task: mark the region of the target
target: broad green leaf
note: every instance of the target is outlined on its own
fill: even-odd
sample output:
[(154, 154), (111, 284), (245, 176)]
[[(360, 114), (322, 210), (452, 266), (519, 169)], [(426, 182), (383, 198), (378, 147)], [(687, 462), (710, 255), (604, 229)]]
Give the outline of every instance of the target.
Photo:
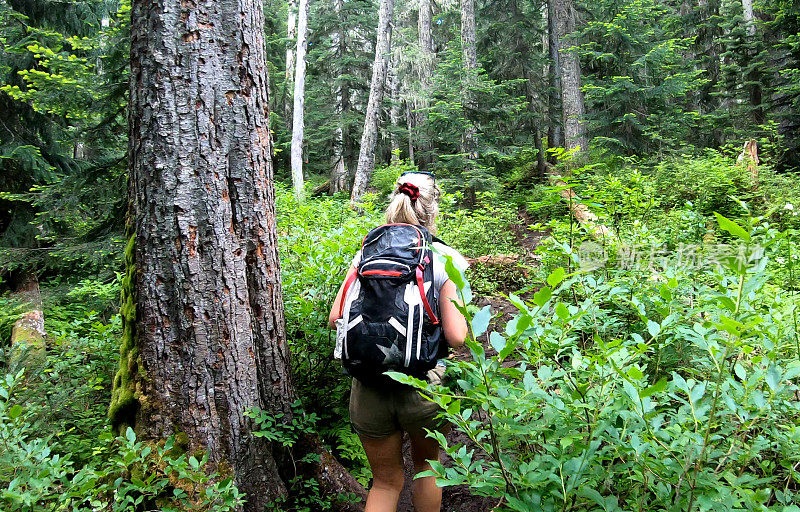
[(474, 337), (477, 338), (486, 332), (491, 318), (491, 305), (485, 305), (479, 312), (475, 314), (471, 322)]
[(563, 320), (566, 320), (570, 315), (567, 307), (563, 302), (559, 302), (556, 306), (555, 311), (557, 316)]
[(547, 278), (547, 283), (552, 287), (557, 286), (563, 279), (565, 275), (565, 270), (561, 267), (557, 267)]
[(661, 329), (661, 328), (660, 324), (648, 319), (647, 323), (647, 327), (648, 331), (653, 338), (657, 337)]
[(10, 408), (8, 414), (11, 419), (15, 419), (21, 415), (23, 411), (23, 409), (21, 405), (17, 404)]
[(719, 224), (720, 228), (728, 232), (733, 236), (745, 241), (749, 243), (751, 240), (750, 234), (735, 222), (725, 217), (717, 212), (714, 212)]
[(637, 367), (632, 366), (628, 369), (627, 373), (628, 377), (632, 379), (633, 380), (637, 380), (642, 379), (644, 375), (643, 374)]
[(552, 292), (551, 288), (547, 287), (543, 287), (534, 294), (534, 302), (538, 307), (543, 307), (552, 296)]
[(640, 398), (645, 398), (651, 396), (656, 393), (660, 393), (666, 389), (668, 381), (665, 377), (663, 377), (653, 385), (646, 388), (640, 391), (639, 394)]
[(492, 332), (490, 335), (490, 343), (493, 348), (499, 353), (503, 351), (506, 346), (506, 339), (501, 335), (497, 332)]

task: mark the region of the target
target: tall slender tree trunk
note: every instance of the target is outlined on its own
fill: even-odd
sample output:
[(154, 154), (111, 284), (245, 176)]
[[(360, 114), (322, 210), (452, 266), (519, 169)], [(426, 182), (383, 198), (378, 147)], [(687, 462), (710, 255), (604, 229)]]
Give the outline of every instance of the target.
[[(331, 194), (347, 190), (348, 174), (344, 157), (344, 134), (343, 121), (345, 94), (342, 74), (341, 70), (335, 82), (334, 87), (336, 126), (334, 134), (332, 166), (329, 190)], [(335, 49), (335, 57), (337, 63), (344, 56), (344, 38), (340, 28), (341, 24), (341, 15), (343, 0), (333, 0), (333, 6), (337, 24), (332, 34), (332, 41)]]
[[(555, 0), (547, 0), (547, 16), (549, 60), (549, 84), (548, 107), (548, 147), (565, 147), (564, 136), (562, 126), (561, 85), (561, 61), (559, 52), (560, 40), (555, 25)], [(555, 163), (555, 154), (551, 158), (551, 163)]]
[[(163, 0), (157, 8), (145, 0), (133, 0), (131, 16), (130, 144), (129, 239), (125, 252), (127, 271), (123, 281), (123, 337), (109, 414), (113, 423), (133, 425), (141, 439), (159, 440), (179, 432), (186, 436), (189, 452), (203, 449), (216, 470), (230, 474), (241, 491), (247, 494), (246, 511), (261, 512), (270, 500), (287, 493), (279, 469), (282, 453), (263, 438), (253, 436), (253, 422), (244, 412), (254, 406), (273, 414), (289, 411), (294, 398), (286, 339), (277, 244), (268, 116), (268, 81), (264, 45), (264, 15), (261, 1)], [(327, 456), (317, 464), (326, 466), (314, 474), (327, 493), (335, 494), (337, 488), (358, 489), (346, 484), (346, 473)]]
[(476, 26), (474, 0), (460, 0), (461, 10), (461, 34), (463, 57), (463, 62), (466, 78), (463, 83), (465, 88), (463, 101), (466, 109), (467, 126), (462, 141), (462, 152), (466, 153), (469, 159), (477, 158), (477, 131), (474, 124), (469, 121), (471, 115), (477, 108), (471, 89), (474, 84), (474, 80), (477, 68)]
[(370, 92), (362, 135), (357, 168), (351, 195), (351, 202), (357, 202), (365, 191), (374, 169), (375, 152), (380, 112), (385, 89), (389, 56), (391, 46), (392, 22), (394, 11), (394, 0), (381, 0), (379, 12), (379, 19), (373, 69), (370, 88)]
[[(419, 75), (419, 95), (413, 101), (415, 111), (413, 117), (408, 119), (409, 129), (409, 154), (414, 156), (414, 140), (423, 154), (416, 157), (416, 161), (421, 169), (425, 169), (430, 162), (431, 144), (422, 132), (429, 105), (429, 100), (431, 92), (433, 71), (435, 66), (435, 51), (432, 28), (432, 0), (419, 0), (418, 19), (418, 43), (420, 56), (417, 68)], [(410, 160), (414, 162), (415, 158), (410, 155)]]
[(554, 26), (556, 35), (559, 41), (559, 53), (561, 73), (561, 85), (564, 135), (567, 149), (579, 149), (579, 153), (588, 150), (588, 140), (584, 122), (585, 110), (583, 94), (581, 90), (581, 79), (579, 59), (576, 51), (568, 50), (569, 45), (564, 43), (564, 37), (574, 32), (576, 15), (573, 0), (551, 0), (554, 5)]
[[(750, 105), (752, 106), (752, 119), (757, 124), (763, 124), (765, 120), (762, 104), (761, 72), (759, 68), (755, 66), (749, 66), (750, 70), (745, 79), (748, 84)], [(755, 22), (755, 18), (753, 4), (753, 0), (742, 0), (743, 15), (748, 43), (752, 45), (756, 45), (756, 36), (757, 28)], [(755, 57), (757, 53), (756, 48), (752, 48), (747, 52), (751, 59)]]
[(295, 75), (294, 86), (294, 100), (291, 151), (291, 169), (294, 194), (297, 201), (302, 201), (304, 196), (303, 187), (303, 155), (304, 115), (306, 60), (308, 14), (309, 12), (309, 0), (300, 0), (299, 9)]
[(284, 112), (285, 122), (288, 128), (290, 118), (292, 120), (292, 111), (293, 105), (292, 96), (295, 68), (295, 64), (294, 60), (296, 44), (297, 14), (297, 0), (288, 0), (287, 36), (286, 63), (284, 82)]
[(401, 55), (400, 48), (395, 48), (392, 52), (390, 79), (390, 91), (391, 95), (390, 118), (391, 129), (390, 131), (391, 161), (394, 163), (400, 161), (400, 147), (398, 133), (400, 127), (402, 99), (400, 93), (400, 57)]

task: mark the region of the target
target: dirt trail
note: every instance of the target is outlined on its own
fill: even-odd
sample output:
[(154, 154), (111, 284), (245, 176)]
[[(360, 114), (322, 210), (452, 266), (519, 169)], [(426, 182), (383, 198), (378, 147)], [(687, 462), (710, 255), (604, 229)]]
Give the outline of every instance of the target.
[[(471, 494), (468, 485), (444, 487), (443, 491), (442, 512), (490, 512), (498, 503), (498, 499), (475, 496)], [(529, 230), (528, 226), (535, 223), (529, 214), (523, 210), (518, 213), (519, 222), (511, 227), (513, 231), (519, 247), (520, 263), (535, 264), (537, 260), (533, 252), (536, 246), (547, 236), (546, 232)], [(411, 459), (410, 444), (406, 438), (403, 449), (405, 464), (406, 483), (400, 497), (397, 512), (410, 512), (414, 511), (411, 499), (411, 482), (414, 474)], [(501, 312), (501, 317), (492, 323), (505, 324), (517, 310), (507, 299), (498, 295), (490, 297), (477, 297), (474, 302), (479, 308), (491, 303), (493, 314)], [(477, 457), (487, 455), (462, 432), (454, 429), (447, 434), (448, 443), (466, 444), (469, 449), (474, 449)], [(456, 358), (462, 360), (471, 359), (468, 349), (463, 347), (453, 352)], [(480, 338), (488, 356), (497, 354), (488, 344), (488, 332)], [(442, 462), (447, 466), (452, 462), (448, 455), (442, 454)], [(516, 291), (514, 290), (501, 290), (502, 294)]]

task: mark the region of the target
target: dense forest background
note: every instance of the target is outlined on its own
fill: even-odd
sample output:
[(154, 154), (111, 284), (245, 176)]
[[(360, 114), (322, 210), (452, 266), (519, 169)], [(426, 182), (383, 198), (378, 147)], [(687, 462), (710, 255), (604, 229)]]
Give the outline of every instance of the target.
[[(454, 386), (435, 395), (463, 436), (448, 441), (449, 467), (435, 467), (443, 485), (470, 490), (446, 493), (446, 506), (554, 510), (800, 510), (798, 375), (798, 241), (800, 194), (800, 4), (795, 0), (620, 1), (540, 0), (264, 0), (269, 110), (284, 307), (297, 399), (288, 412), (250, 411), (261, 436), (286, 449), (285, 462), (303, 457), (291, 448), (312, 431), (363, 485), (371, 478), (364, 454), (347, 421), (348, 382), (332, 361), (327, 309), (363, 233), (380, 221), (380, 211), (396, 177), (406, 169), (430, 170), (444, 189), (440, 235), (474, 262), (466, 276), (452, 275), (468, 302), (473, 339), (452, 365)], [(128, 377), (118, 364), (131, 354), (124, 322), (132, 304), (118, 300), (130, 277), (129, 122), (131, 3), (127, 1), (0, 0), (0, 368), (8, 375), (0, 383), (0, 502), (5, 510), (68, 510), (232, 509), (242, 500), (232, 478), (179, 435), (152, 445), (130, 430)], [(326, 510), (357, 495), (327, 496), (312, 477), (283, 469), (284, 494), (270, 505), (279, 510)], [(601, 252), (600, 265), (587, 266), (589, 249)]]

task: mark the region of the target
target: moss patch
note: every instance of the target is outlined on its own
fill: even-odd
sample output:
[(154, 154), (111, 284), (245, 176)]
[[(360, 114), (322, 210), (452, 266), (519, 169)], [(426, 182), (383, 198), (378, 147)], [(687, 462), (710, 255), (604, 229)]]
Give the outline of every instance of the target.
[(110, 420), (114, 428), (119, 428), (124, 425), (132, 425), (139, 405), (136, 387), (137, 373), (140, 367), (138, 350), (136, 346), (136, 306), (137, 302), (135, 282), (136, 271), (135, 262), (135, 233), (130, 233), (124, 252), (125, 267), (126, 271), (121, 283), (121, 314), (123, 331), (120, 348), (119, 368), (114, 378), (111, 401), (108, 414)]

